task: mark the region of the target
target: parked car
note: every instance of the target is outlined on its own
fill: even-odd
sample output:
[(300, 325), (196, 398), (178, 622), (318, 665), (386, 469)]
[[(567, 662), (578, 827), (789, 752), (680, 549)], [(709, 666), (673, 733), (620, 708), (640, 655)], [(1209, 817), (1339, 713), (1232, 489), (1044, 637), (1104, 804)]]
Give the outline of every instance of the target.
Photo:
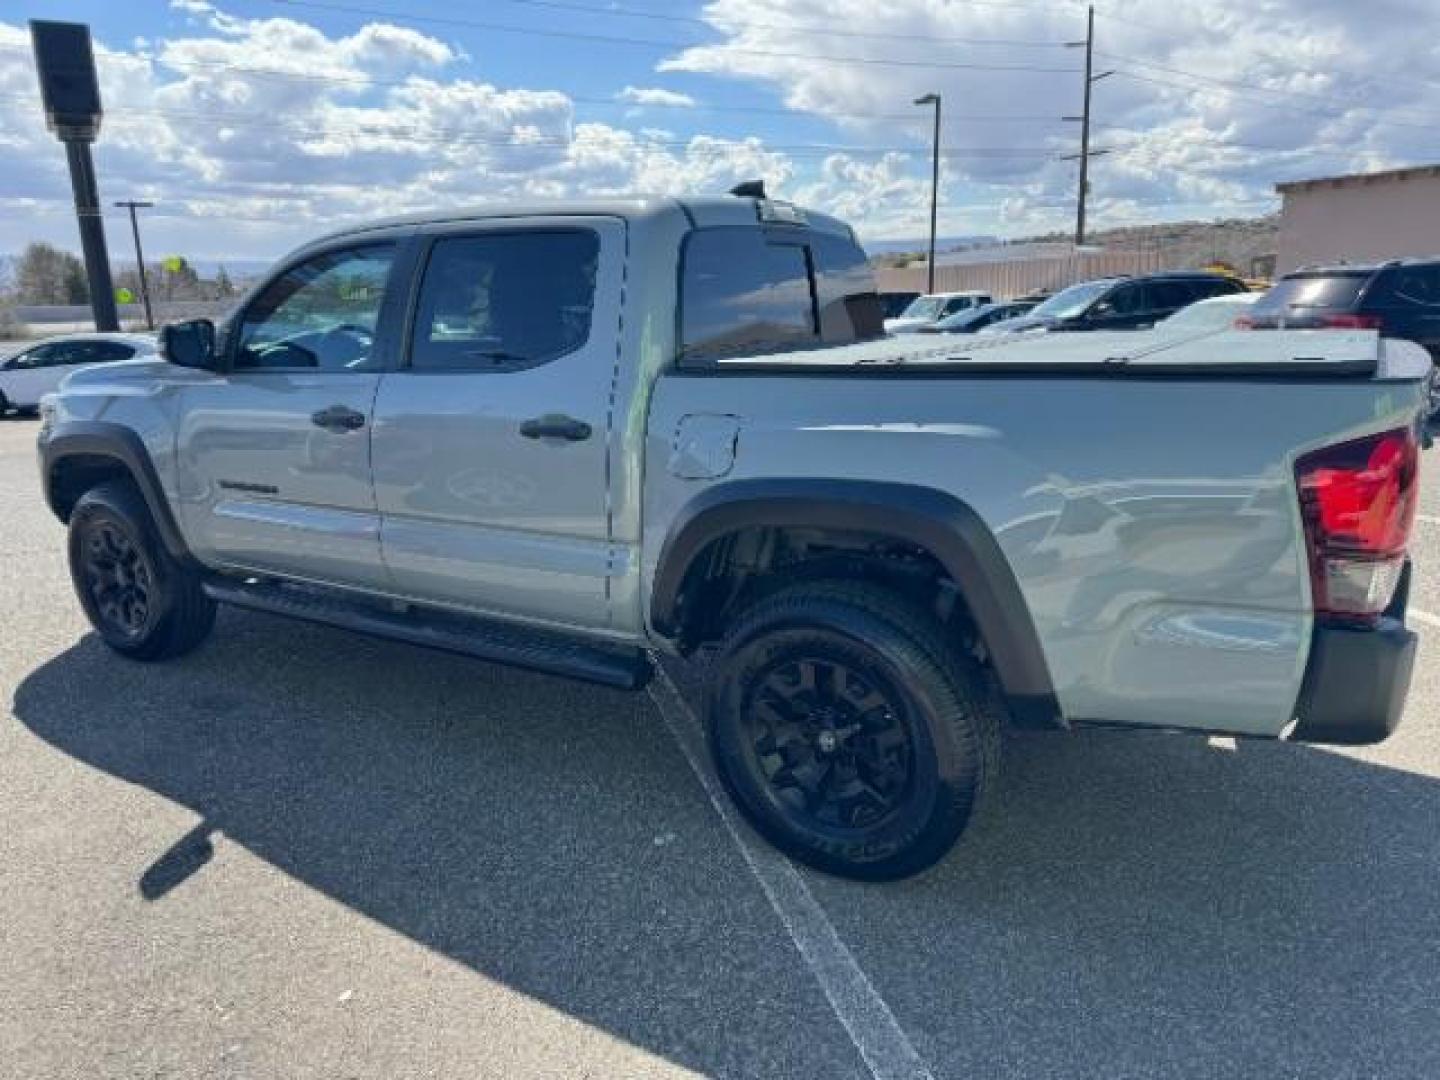
[(1100, 279), (1075, 285), (1063, 290), (1036, 306), (1027, 316), (994, 325), (990, 332), (1124, 330), (1147, 329), (1168, 316), (1198, 300), (1214, 296), (1244, 292), (1246, 287), (1238, 279), (1204, 272), (1168, 272), (1141, 276)]
[(992, 324), (1023, 315), (1032, 309), (1036, 304), (1024, 302), (1013, 301), (989, 304), (961, 311), (931, 324), (919, 326), (912, 331), (900, 331), (904, 333), (976, 333)]
[[(198, 647), (222, 602), (628, 688), (651, 676), (651, 652), (707, 656), (705, 724), (719, 774), (745, 815), (781, 849), (826, 871), (879, 880), (915, 873), (947, 852), (996, 778), (1001, 724), (1065, 730), (1085, 722), (1347, 743), (1377, 742), (1399, 723), (1416, 643), (1406, 626), (1407, 540), (1417, 488), (1423, 349), (1366, 335), (1223, 334), (1156, 344), (1118, 361), (1109, 335), (1016, 336), (959, 358), (916, 337), (881, 337), (871, 273), (849, 227), (827, 216), (753, 197), (548, 202), (396, 219), (339, 232), (288, 255), (220, 328), (202, 319), (165, 328), (160, 359), (82, 369), (45, 401), (38, 453), (46, 500), (69, 530), (68, 553), (80, 604), (102, 642), (132, 660), (163, 660)], [(472, 709), (468, 723), (523, 723)]]
[[(1346, 265), (1307, 268), (1283, 276), (1248, 313), (1244, 325), (1251, 329), (1304, 328), (1375, 329), (1385, 336), (1413, 341), (1425, 347), (1440, 364), (1440, 258), (1398, 260), (1380, 264)], [(1430, 416), (1440, 418), (1440, 376), (1432, 378)]]
[(156, 355), (155, 338), (149, 335), (92, 333), (54, 337), (31, 346), (0, 363), (0, 417), (12, 408), (19, 412), (32, 414), (38, 409), (41, 397), (57, 388), (63, 378), (81, 366)]
[(881, 305), (883, 316), (886, 320), (900, 317), (904, 312), (921, 294), (916, 291), (886, 291), (877, 294)]
[(1168, 334), (1213, 332), (1234, 328), (1237, 320), (1245, 318), (1248, 312), (1262, 296), (1258, 292), (1248, 292), (1230, 293), (1197, 301), (1179, 310), (1156, 324), (1155, 332)]
[(923, 295), (916, 298), (898, 318), (884, 320), (884, 329), (892, 334), (913, 330), (959, 312), (992, 303), (993, 299), (990, 294), (980, 291), (965, 291)]

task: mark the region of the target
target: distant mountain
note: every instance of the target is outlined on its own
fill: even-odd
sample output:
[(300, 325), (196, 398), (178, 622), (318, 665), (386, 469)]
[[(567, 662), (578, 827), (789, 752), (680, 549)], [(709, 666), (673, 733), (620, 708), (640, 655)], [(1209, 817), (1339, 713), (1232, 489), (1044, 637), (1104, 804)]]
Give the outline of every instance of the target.
[[(870, 256), (901, 253), (924, 252), (928, 250), (929, 241), (927, 236), (917, 239), (884, 239), (862, 240), (862, 246)], [(936, 244), (937, 252), (993, 244), (999, 242), (994, 236), (975, 235), (973, 236), (937, 236)]]

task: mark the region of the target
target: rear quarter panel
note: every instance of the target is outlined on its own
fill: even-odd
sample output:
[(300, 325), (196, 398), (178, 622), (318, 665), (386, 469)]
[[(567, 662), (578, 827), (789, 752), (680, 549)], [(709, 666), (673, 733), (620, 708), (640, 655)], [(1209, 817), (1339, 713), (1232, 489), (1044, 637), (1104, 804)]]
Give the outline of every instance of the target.
[[(652, 583), (668, 527), (700, 490), (736, 480), (769, 477), (851, 478), (919, 484), (946, 491), (972, 506), (996, 536), (1031, 608), (1062, 711), (1070, 719), (1277, 735), (1292, 719), (1310, 641), (1309, 583), (1293, 480), (1293, 459), (1316, 446), (1413, 422), (1420, 401), (1415, 383), (1302, 380), (980, 376), (925, 378), (851, 374), (668, 375), (660, 380), (650, 414), (642, 581)], [(674, 435), (684, 416), (735, 416), (738, 429), (733, 463), (723, 477), (682, 480), (671, 467)]]

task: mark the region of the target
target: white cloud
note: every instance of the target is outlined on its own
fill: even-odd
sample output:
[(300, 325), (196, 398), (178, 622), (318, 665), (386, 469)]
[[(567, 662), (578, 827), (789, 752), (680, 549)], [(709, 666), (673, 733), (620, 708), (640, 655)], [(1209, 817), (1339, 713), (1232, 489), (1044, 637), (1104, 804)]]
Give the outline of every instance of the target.
[[(1122, 72), (1095, 85), (1096, 145), (1112, 150), (1091, 169), (1096, 219), (1162, 215), (1174, 207), (1213, 213), (1252, 212), (1273, 204), (1273, 183), (1281, 179), (1433, 159), (1440, 83), (1404, 74), (1435, 72), (1440, 54), (1432, 36), (1413, 32), (1428, 3), (1395, 2), (1391, 13), (1339, 0), (1224, 0), (1179, 4), (1164, 0), (1112, 0), (1097, 15), (1097, 67)], [(894, 0), (879, 7), (870, 0), (710, 0), (703, 14), (723, 40), (682, 50), (659, 64), (659, 71), (706, 74), (766, 86), (797, 111), (831, 118), (855, 138), (914, 144), (917, 154), (906, 175), (920, 175), (929, 154), (928, 110), (916, 110), (915, 122), (857, 119), (855, 113), (908, 113), (913, 97), (942, 92), (947, 117), (943, 142), (955, 151), (984, 148), (986, 152), (947, 157), (945, 199), (952, 230), (973, 231), (976, 204), (995, 207), (990, 225), (1011, 232), (1063, 225), (1074, 201), (1076, 166), (1045, 158), (1076, 150), (1076, 128), (1059, 117), (1079, 112), (1081, 77), (1076, 70), (984, 70), (988, 67), (1076, 68), (1081, 53), (1062, 44), (1084, 36), (1084, 7), (1077, 3), (999, 5), (966, 0)], [(863, 28), (878, 39), (826, 35), (830, 27)], [(802, 54), (882, 60), (871, 64), (817, 61)], [(980, 39), (1046, 44), (1026, 46), (973, 44)], [(853, 203), (865, 187), (839, 185)]]
[(626, 85), (616, 96), (617, 100), (643, 106), (692, 107), (696, 104), (695, 98), (686, 94), (657, 87), (639, 87)]
[[(208, 0), (170, 0), (185, 22), (182, 31), (110, 48), (96, 41), (107, 114), (97, 152), (104, 198), (151, 197), (160, 245), (199, 254), (267, 254), (332, 224), (405, 209), (535, 195), (719, 191), (742, 179), (764, 177), (770, 190), (850, 219), (867, 236), (920, 236), (929, 214), (930, 112), (909, 102), (932, 90), (944, 95), (942, 232), (1023, 234), (1066, 226), (1073, 214), (1077, 166), (1056, 159), (1076, 148), (1076, 127), (1059, 119), (1079, 110), (1079, 53), (1058, 45), (1083, 33), (1083, 6), (1065, 2), (1010, 5), (944, 0), (711, 0), (703, 10), (719, 40), (676, 52), (656, 67), (769, 91), (798, 116), (806, 134), (776, 139), (702, 134), (694, 97), (659, 86), (626, 85), (612, 96), (630, 115), (611, 124), (578, 118), (574, 99), (554, 89), (496, 87), (454, 43), (416, 29), (374, 19), (348, 34), (331, 34), (297, 18), (236, 17)], [(1121, 72), (1095, 86), (1096, 145), (1111, 150), (1092, 171), (1092, 218), (1098, 223), (1260, 211), (1272, 205), (1275, 180), (1433, 159), (1440, 84), (1425, 78), (1438, 67), (1440, 47), (1401, 16), (1386, 18), (1343, 0), (1211, 0), (1203, 5), (1159, 0), (1110, 0), (1097, 18), (1097, 64)], [(23, 241), (38, 222), (67, 237), (71, 210), (63, 156), (40, 118), (26, 30), (0, 21), (0, 143), (8, 162), (0, 183), (0, 250)], [(791, 146), (801, 138), (847, 149), (822, 155)], [(774, 132), (786, 121), (756, 113), (751, 130)], [(817, 61), (812, 55), (886, 60), (871, 64)], [(969, 44), (956, 38), (1030, 42), (1030, 46)], [(828, 35), (816, 27), (890, 36), (874, 38)], [(726, 132), (746, 131), (729, 117)]]
[[(410, 29), (374, 22), (347, 36), (333, 36), (289, 18), (242, 19), (201, 0), (179, 0), (174, 4), (201, 23), (201, 31), (151, 43), (150, 51), (96, 48), (107, 112), (96, 152), (104, 199), (137, 195), (155, 200), (146, 229), (165, 237), (160, 249), (179, 246), (197, 255), (270, 254), (332, 225), (412, 209), (531, 196), (722, 190), (740, 179), (763, 176), (776, 185), (795, 175), (791, 162), (756, 139), (684, 138), (654, 127), (636, 131), (603, 123), (577, 123), (572, 99), (554, 90), (501, 88), (472, 78), (441, 74), (464, 57), (454, 46)], [(0, 248), (23, 243), (40, 207), (62, 233), (68, 231), (69, 197), (61, 149), (43, 129), (29, 64), (0, 64), (0, 143), (16, 163), (0, 181)], [(0, 51), (29, 53), (28, 36), (21, 27), (0, 23)], [(636, 101), (676, 104), (691, 99), (658, 88), (630, 88)]]

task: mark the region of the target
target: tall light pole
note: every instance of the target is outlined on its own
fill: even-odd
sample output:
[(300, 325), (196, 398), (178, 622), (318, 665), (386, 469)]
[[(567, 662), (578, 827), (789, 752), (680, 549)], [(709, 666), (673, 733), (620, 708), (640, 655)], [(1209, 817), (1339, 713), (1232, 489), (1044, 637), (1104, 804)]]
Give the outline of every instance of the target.
[(1070, 116), (1062, 118), (1067, 121), (1077, 121), (1081, 123), (1081, 148), (1078, 155), (1066, 155), (1062, 160), (1079, 159), (1079, 183), (1078, 187), (1075, 244), (1078, 248), (1085, 243), (1086, 219), (1086, 204), (1089, 186), (1088, 177), (1088, 164), (1091, 157), (1102, 155), (1109, 150), (1090, 150), (1091, 106), (1091, 93), (1093, 84), (1115, 73), (1111, 70), (1093, 75), (1094, 9), (1092, 4), (1087, 10), (1087, 33), (1084, 42), (1066, 42), (1067, 47), (1085, 49), (1085, 54), (1082, 115), (1078, 117)]
[(937, 214), (940, 151), (941, 105), (941, 95), (937, 93), (928, 93), (914, 100), (914, 104), (918, 106), (934, 104), (933, 148), (932, 153), (932, 183), (930, 213), (929, 251), (927, 285), (927, 293), (935, 293), (935, 270)]
[(151, 302), (138, 225), (137, 209), (153, 207), (153, 203), (148, 201), (128, 200), (116, 201), (115, 206), (128, 209), (134, 241), (141, 294), (148, 329), (155, 330)]
[(98, 136), (103, 114), (88, 25), (37, 20), (29, 22), (47, 127), (65, 145), (90, 296), (92, 312), (97, 331), (113, 331), (119, 328), (95, 172), (90, 145)]

